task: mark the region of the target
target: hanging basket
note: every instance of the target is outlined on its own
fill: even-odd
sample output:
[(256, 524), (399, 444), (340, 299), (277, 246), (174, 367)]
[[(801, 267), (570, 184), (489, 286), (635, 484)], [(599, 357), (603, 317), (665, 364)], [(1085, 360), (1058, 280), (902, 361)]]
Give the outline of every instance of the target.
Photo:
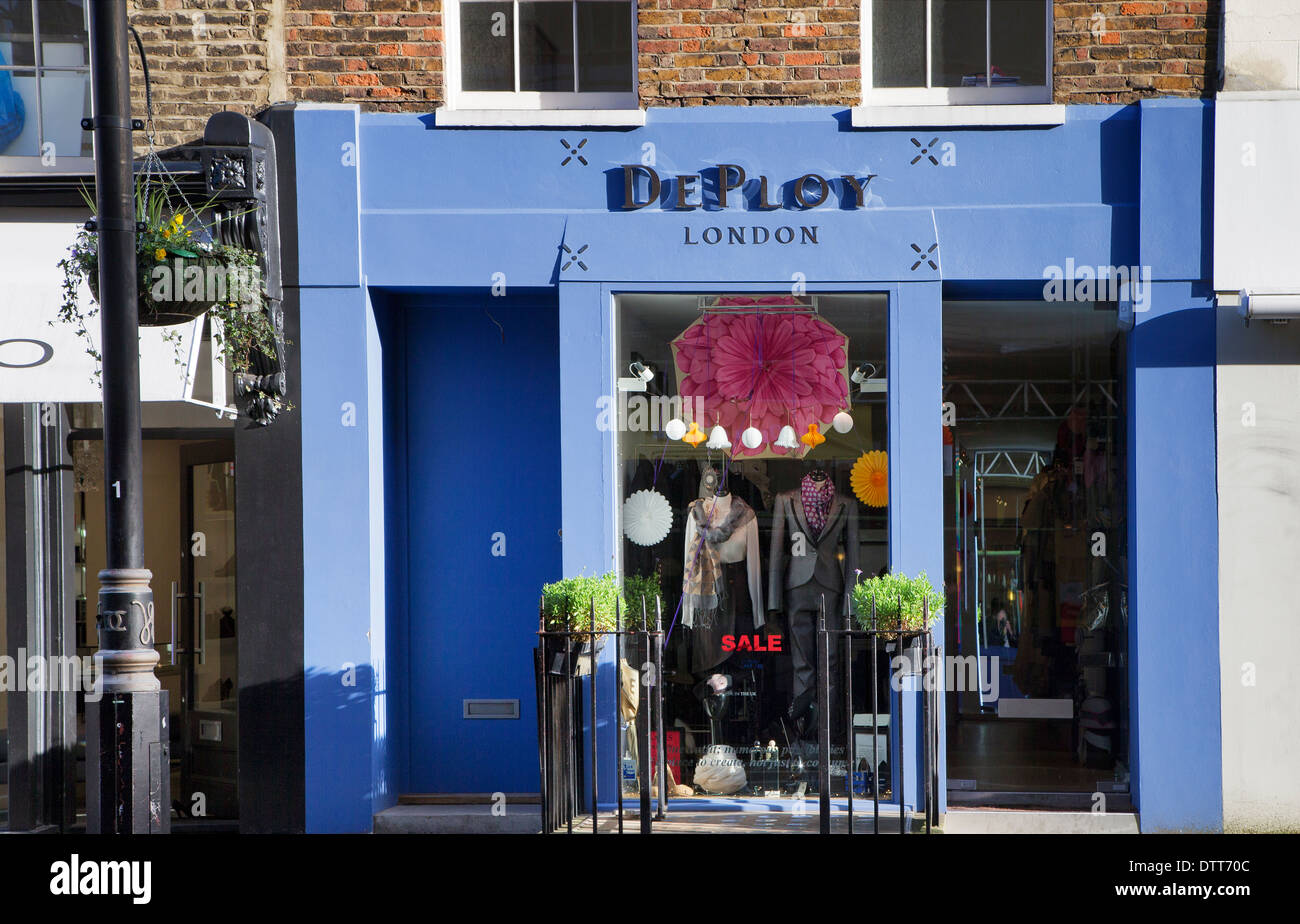
[[(238, 291), (232, 292), (232, 286), (238, 286), (237, 275), (220, 257), (201, 255), (191, 257), (172, 254), (160, 261), (143, 254), (138, 259), (137, 296), (138, 324), (142, 327), (168, 327), (187, 323), (201, 316), (218, 304), (241, 303), (244, 299)], [(94, 300), (100, 303), (98, 272), (87, 275), (87, 282)]]

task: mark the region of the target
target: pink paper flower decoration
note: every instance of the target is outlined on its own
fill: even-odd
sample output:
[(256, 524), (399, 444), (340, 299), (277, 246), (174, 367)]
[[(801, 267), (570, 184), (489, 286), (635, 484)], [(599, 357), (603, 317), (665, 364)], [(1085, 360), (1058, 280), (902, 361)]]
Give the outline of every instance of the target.
[[(846, 369), (848, 344), (846, 336), (816, 315), (774, 307), (758, 311), (712, 311), (684, 330), (672, 344), (681, 397), (702, 400), (705, 426), (722, 425), (730, 436), (735, 456), (787, 455), (789, 451), (773, 445), (782, 426), (790, 424), (800, 433), (816, 422), (823, 430), (836, 413), (849, 407)], [(753, 450), (744, 447), (739, 434), (751, 424), (762, 432), (765, 442)]]

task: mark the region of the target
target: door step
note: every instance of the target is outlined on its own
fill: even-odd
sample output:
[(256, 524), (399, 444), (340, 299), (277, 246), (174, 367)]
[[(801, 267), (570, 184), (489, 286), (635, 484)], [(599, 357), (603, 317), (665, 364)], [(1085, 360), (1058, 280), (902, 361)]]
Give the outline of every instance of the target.
[(503, 797), (506, 805), (529, 804), (540, 804), (540, 795), (535, 793), (442, 793), (414, 793), (398, 795), (398, 805), (462, 805), (491, 804), (494, 800)]
[(541, 831), (541, 805), (506, 802), (504, 815), (493, 813), (494, 805), (486, 803), (470, 804), (400, 804), (389, 808), (373, 816), (373, 834), (535, 834)]
[(1091, 812), (963, 809), (950, 805), (945, 817), (944, 834), (1140, 834), (1137, 815), (1133, 813), (1099, 813)]

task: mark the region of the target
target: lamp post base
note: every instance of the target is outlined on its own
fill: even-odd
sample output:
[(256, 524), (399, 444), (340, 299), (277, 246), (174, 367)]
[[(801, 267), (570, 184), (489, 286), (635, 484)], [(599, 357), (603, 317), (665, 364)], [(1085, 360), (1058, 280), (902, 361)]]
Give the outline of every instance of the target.
[(170, 833), (170, 773), (169, 691), (164, 690), (129, 692), (106, 692), (99, 701), (86, 703), (87, 803), (87, 832), (91, 834), (137, 834)]

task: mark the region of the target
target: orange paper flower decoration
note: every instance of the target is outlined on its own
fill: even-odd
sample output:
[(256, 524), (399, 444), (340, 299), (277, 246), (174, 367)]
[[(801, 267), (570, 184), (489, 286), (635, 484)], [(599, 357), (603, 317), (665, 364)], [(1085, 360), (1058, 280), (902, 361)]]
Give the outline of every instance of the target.
[(864, 453), (854, 464), (850, 476), (851, 486), (858, 499), (867, 506), (882, 508), (887, 506), (888, 496), (888, 465), (887, 454), (881, 450)]
[(820, 433), (819, 424), (813, 423), (808, 426), (807, 432), (800, 437), (801, 441), (808, 445), (811, 450), (825, 441), (825, 437)]
[(707, 435), (699, 429), (697, 422), (692, 421), (687, 432), (683, 435), (682, 440), (691, 444), (692, 446), (697, 448), (700, 443), (708, 439)]

